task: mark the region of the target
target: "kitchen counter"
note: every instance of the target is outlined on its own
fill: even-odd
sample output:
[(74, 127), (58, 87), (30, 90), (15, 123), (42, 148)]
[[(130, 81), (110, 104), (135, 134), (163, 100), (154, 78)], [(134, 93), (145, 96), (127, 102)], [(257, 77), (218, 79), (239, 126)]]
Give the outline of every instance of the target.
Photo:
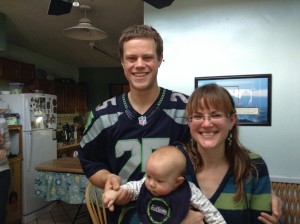
[(59, 172), (64, 172), (71, 173), (84, 174), (83, 169), (82, 171), (81, 165), (78, 158), (66, 157), (67, 158), (62, 158), (46, 161), (38, 165), (34, 168), (38, 171)]

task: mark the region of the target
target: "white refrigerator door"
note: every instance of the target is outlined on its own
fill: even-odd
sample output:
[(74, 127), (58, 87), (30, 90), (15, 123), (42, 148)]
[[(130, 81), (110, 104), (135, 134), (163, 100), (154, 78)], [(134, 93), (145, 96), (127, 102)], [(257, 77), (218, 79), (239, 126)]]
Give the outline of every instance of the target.
[(45, 129), (41, 130), (37, 130), (29, 132), (23, 132), (23, 157), (24, 157), (22, 169), (23, 167), (23, 223), (29, 222), (45, 211), (42, 211), (52, 202), (48, 202), (41, 198), (34, 197), (34, 187), (35, 177), (36, 173), (35, 166), (42, 162), (53, 159), (57, 158), (57, 153), (56, 146), (57, 148), (57, 143), (55, 136), (55, 130), (51, 129)]

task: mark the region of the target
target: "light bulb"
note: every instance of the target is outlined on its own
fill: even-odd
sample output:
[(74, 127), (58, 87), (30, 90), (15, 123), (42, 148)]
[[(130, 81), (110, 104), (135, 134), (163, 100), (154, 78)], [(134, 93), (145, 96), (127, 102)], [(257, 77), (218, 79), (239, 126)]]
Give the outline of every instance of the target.
[(75, 2), (74, 0), (72, 5), (75, 7), (78, 7), (79, 6), (79, 2), (75, 0)]

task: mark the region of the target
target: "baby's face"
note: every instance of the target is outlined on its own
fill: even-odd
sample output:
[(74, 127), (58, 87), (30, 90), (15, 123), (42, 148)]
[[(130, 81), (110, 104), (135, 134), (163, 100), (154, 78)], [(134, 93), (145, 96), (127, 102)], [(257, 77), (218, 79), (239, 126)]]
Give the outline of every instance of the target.
[(177, 172), (171, 172), (165, 167), (152, 163), (148, 163), (147, 166), (146, 178), (145, 183), (146, 188), (155, 196), (161, 196), (166, 195), (173, 191), (177, 187), (176, 182), (178, 175), (177, 177)]

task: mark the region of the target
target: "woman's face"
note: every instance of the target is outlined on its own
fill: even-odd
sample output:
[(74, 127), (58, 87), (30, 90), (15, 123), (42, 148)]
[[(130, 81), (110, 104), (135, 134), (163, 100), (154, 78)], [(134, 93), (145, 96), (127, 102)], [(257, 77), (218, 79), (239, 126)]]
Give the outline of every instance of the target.
[(225, 149), (225, 141), (227, 137), (229, 132), (235, 124), (236, 120), (236, 115), (229, 115), (217, 110), (213, 108), (202, 110), (198, 109), (197, 113), (192, 114), (188, 119), (188, 123), (192, 137), (197, 143), (198, 147), (200, 146), (203, 150), (221, 149)]
[(123, 49), (124, 53), (121, 61), (126, 79), (127, 79), (130, 85), (131, 90), (137, 89), (138, 90), (148, 90), (154, 87), (157, 87), (157, 77), (158, 69), (160, 66), (162, 58), (158, 58), (156, 51), (156, 42), (152, 39), (133, 39), (124, 43)]

